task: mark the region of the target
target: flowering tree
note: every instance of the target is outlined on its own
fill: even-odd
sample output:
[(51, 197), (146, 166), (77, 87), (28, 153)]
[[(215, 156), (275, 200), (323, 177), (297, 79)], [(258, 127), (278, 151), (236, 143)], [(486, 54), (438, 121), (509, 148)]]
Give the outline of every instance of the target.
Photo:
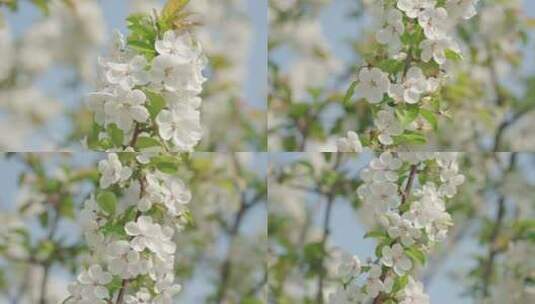
[[(271, 51), (270, 142), (273, 149), (331, 151), (355, 151), (366, 145), (373, 149), (404, 149), (410, 148), (439, 150), (444, 149), (509, 151), (516, 133), (524, 129), (530, 114), (533, 95), (529, 88), (531, 76), (519, 68), (525, 54), (530, 54), (528, 33), (531, 21), (522, 10), (520, 1), (357, 1), (346, 9), (352, 10), (344, 26), (363, 29), (358, 39), (352, 35), (344, 38), (350, 41), (348, 48), (356, 59), (336, 58), (332, 42), (328, 43), (322, 32), (342, 31), (343, 28), (321, 24), (320, 13), (332, 9), (324, 2), (303, 3), (295, 0), (292, 5), (281, 5), (273, 1), (271, 23), (272, 28), (307, 38), (308, 44), (299, 45), (280, 32), (272, 35)], [(293, 23), (308, 24), (306, 36), (286, 27)], [(504, 80), (513, 76), (524, 89), (520, 89)], [(289, 47), (297, 54), (288, 55), (285, 50)], [(451, 137), (453, 131), (460, 136)], [(323, 70), (317, 74), (312, 69)]]
[[(262, 168), (251, 163), (263, 160), (251, 154), (200, 155), (167, 157), (125, 153), (104, 155), (89, 153), (81, 166), (75, 155), (35, 154), (13, 154), (2, 166), (12, 163), (26, 164), (21, 169), (21, 184), (16, 204), (2, 205), (2, 218), (6, 224), (0, 235), (0, 277), (6, 278), (1, 285), (0, 301), (13, 301), (23, 303), (55, 303), (116, 302), (129, 303), (149, 298), (152, 303), (172, 303), (177, 299), (222, 303), (232, 301), (256, 303), (263, 298), (263, 287), (267, 273), (262, 263), (265, 255), (266, 232), (258, 218), (265, 218), (266, 185), (263, 181)], [(186, 289), (177, 295), (181, 285), (189, 284), (190, 280), (206, 281), (206, 287), (196, 291)], [(74, 278), (69, 288), (70, 295), (66, 295), (68, 282), (73, 274)]]
[[(466, 268), (448, 267), (460, 277), (454, 282), (458, 292), (475, 299), (499, 303), (507, 296), (515, 303), (530, 302), (530, 266), (525, 269), (518, 268), (520, 261), (526, 262), (533, 240), (529, 235), (533, 230), (532, 221), (533, 203), (522, 199), (525, 194), (533, 191), (533, 181), (518, 182), (527, 177), (517, 162), (525, 165), (533, 160), (530, 154), (507, 153), (486, 155), (474, 153), (456, 155), (452, 153), (392, 153), (386, 152), (371, 158), (366, 155), (359, 157), (349, 154), (331, 154), (295, 157), (281, 156), (274, 167), (269, 182), (270, 195), (269, 206), (270, 280), (270, 300), (283, 303), (431, 303), (425, 289), (432, 286), (433, 278), (440, 275), (442, 266), (450, 256), (455, 256), (455, 265), (473, 265)], [(456, 253), (462, 242), (475, 243), (478, 249), (463, 256)], [(511, 264), (500, 258), (517, 251), (518, 256)], [(510, 187), (517, 183), (526, 191), (516, 195)], [(352, 209), (359, 226), (348, 225)], [(355, 257), (353, 250), (370, 258)], [(471, 263), (472, 254), (478, 258)], [(491, 172), (502, 172), (491, 177)], [(473, 231), (481, 231), (478, 237)]]

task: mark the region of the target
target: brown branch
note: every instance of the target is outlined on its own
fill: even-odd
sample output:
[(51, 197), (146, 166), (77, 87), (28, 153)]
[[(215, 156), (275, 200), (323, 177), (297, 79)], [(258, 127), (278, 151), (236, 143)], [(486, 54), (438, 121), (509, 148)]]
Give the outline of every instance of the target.
[[(116, 304), (122, 304), (124, 300), (124, 297), (126, 289), (130, 280), (128, 279), (123, 279), (119, 291), (116, 302)], [(146, 183), (145, 179), (143, 176), (139, 177), (140, 189), (140, 193), (139, 198), (141, 199), (145, 194), (145, 183)], [(138, 210), (135, 217), (136, 221), (141, 215), (141, 212)]]
[[(323, 233), (321, 241), (321, 249), (322, 257), (320, 261), (320, 271), (318, 277), (318, 284), (316, 296), (316, 303), (321, 304), (324, 302), (323, 290), (326, 272), (324, 269), (324, 261), (326, 254), (326, 247), (329, 235), (330, 235), (330, 223), (333, 205), (335, 197), (336, 192), (335, 191), (338, 185), (338, 181), (336, 181), (331, 187), (326, 196), (326, 209), (323, 221)], [(341, 163), (341, 154), (334, 154), (335, 159), (334, 164), (332, 170), (335, 171), (338, 169)]]
[(133, 136), (129, 144), (129, 146), (135, 149), (135, 145), (136, 145), (138, 139), (141, 132), (141, 128), (140, 124), (136, 122), (134, 131)]
[[(498, 209), (494, 220), (494, 224), (489, 240), (489, 249), (487, 259), (483, 267), (483, 287), (483, 296), (488, 298), (489, 294), (489, 289), (494, 271), (494, 262), (500, 250), (498, 242), (499, 236), (501, 232), (505, 215), (507, 211), (506, 206), (506, 197), (502, 193), (498, 200)], [(511, 154), (509, 165), (505, 173), (509, 173), (513, 170), (516, 163), (517, 157), (518, 154), (516, 152)]]
[[(411, 165), (410, 170), (406, 185), (401, 195), (402, 196), (401, 205), (406, 204), (410, 195), (415, 178), (417, 174), (417, 170), (418, 164), (414, 164), (416, 165)], [(388, 297), (386, 293), (382, 292), (373, 300), (373, 304), (382, 304)], [(381, 275), (381, 280), (384, 280), (386, 276), (386, 272)]]

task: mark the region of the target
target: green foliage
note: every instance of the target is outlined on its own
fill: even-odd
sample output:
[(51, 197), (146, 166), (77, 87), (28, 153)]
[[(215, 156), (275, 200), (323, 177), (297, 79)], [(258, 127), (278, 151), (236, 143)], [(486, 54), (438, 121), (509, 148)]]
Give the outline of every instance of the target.
[(365, 238), (369, 238), (384, 239), (388, 239), (388, 236), (386, 232), (381, 230), (374, 230), (376, 231), (371, 231), (365, 234), (364, 237)]
[(165, 108), (166, 104), (165, 100), (162, 95), (161, 95), (149, 90), (143, 90), (146, 95), (148, 99), (147, 106), (151, 119), (155, 119), (160, 112), (161, 110)]
[(160, 141), (151, 137), (141, 136), (137, 139), (135, 147), (137, 149), (135, 150), (147, 149), (145, 148), (157, 147), (161, 145)]
[(124, 133), (122, 129), (118, 128), (118, 126), (114, 123), (107, 125), (107, 133), (111, 140), (112, 144), (116, 147), (120, 147), (123, 145), (124, 139)]
[(414, 121), (418, 118), (420, 111), (420, 107), (417, 105), (408, 105), (401, 108), (396, 108), (395, 113), (403, 127), (405, 128), (407, 127)]
[(425, 265), (427, 259), (425, 253), (419, 249), (413, 246), (412, 247), (406, 248), (405, 249), (405, 254), (412, 259), (414, 263), (418, 263), (422, 265)]
[(357, 81), (353, 81), (350, 86), (345, 95), (343, 101), (344, 104), (348, 104), (353, 96), (355, 91), (355, 89), (358, 83)]
[(425, 144), (427, 141), (425, 135), (419, 132), (406, 130), (403, 134), (394, 137), (394, 142), (399, 145), (406, 145), (421, 144)]
[(160, 156), (153, 157), (151, 160), (151, 164), (155, 167), (160, 171), (164, 173), (171, 174), (176, 174), (180, 165), (181, 161), (178, 157), (166, 155), (158, 155)]
[(409, 275), (405, 274), (406, 275), (396, 277), (394, 281), (394, 284), (392, 288), (392, 294), (395, 294), (400, 291), (404, 289), (407, 285), (409, 281)]
[(70, 195), (65, 196), (61, 199), (58, 210), (59, 214), (63, 217), (73, 219), (75, 218), (75, 209), (73, 197)]
[(445, 52), (445, 54), (446, 58), (452, 61), (457, 62), (462, 61), (462, 56), (456, 52), (450, 49), (447, 49)]
[(114, 215), (116, 210), (117, 200), (116, 196), (113, 192), (109, 191), (103, 191), (98, 194), (97, 199), (96, 199), (98, 204), (101, 208), (103, 210), (109, 215), (113, 216)]
[(151, 61), (157, 54), (156, 49), (155, 51), (154, 46), (157, 36), (157, 30), (154, 23), (150, 17), (150, 16), (143, 14), (132, 14), (127, 19), (127, 26), (130, 31), (130, 34), (127, 39), (127, 44), (133, 49), (145, 56), (148, 61)]

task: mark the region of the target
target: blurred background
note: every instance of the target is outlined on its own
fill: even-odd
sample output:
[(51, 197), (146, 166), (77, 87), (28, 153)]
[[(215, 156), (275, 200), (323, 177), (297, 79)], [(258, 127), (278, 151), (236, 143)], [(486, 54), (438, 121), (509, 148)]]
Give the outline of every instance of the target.
[[(68, 296), (67, 285), (72, 282), (86, 260), (87, 250), (82, 235), (79, 213), (83, 203), (94, 190), (99, 178), (96, 162), (107, 157), (102, 153), (14, 153), (1, 156), (0, 161), (0, 295), (0, 303), (38, 304), (44, 285), (46, 304), (60, 303)], [(183, 289), (176, 299), (177, 303), (263, 303), (267, 273), (265, 262), (267, 246), (267, 221), (266, 194), (267, 156), (263, 154), (245, 153), (199, 153), (194, 154), (184, 165), (178, 175), (192, 191), (193, 198), (189, 205), (193, 219), (193, 224), (177, 235), (176, 276)], [(223, 275), (224, 264), (230, 270)], [(237, 230), (230, 229), (235, 225)]]
[[(133, 12), (151, 12), (162, 7), (165, 0), (78, 0), (74, 1), (54, 0), (37, 1), (29, 0), (1, 0), (0, 8), (0, 109), (0, 148), (5, 151), (49, 151), (80, 150), (82, 140), (90, 127), (91, 117), (84, 104), (85, 96), (94, 90), (95, 74), (98, 56), (104, 54), (115, 28), (126, 34), (126, 17)], [(266, 92), (267, 24), (266, 18), (267, 0), (226, 0), (220, 1), (199, 0), (190, 2), (188, 9), (200, 24), (196, 31), (210, 62), (205, 74), (209, 77), (203, 95), (202, 122), (205, 128), (205, 136), (197, 151), (263, 151), (266, 146)]]
[[(336, 152), (336, 138), (345, 136), (349, 130), (362, 134), (373, 124), (371, 110), (367, 103), (361, 100), (352, 100), (347, 104), (342, 104), (345, 94), (367, 56), (375, 55), (374, 36), (379, 25), (370, 6), (376, 1), (368, 0), (269, 0), (269, 90), (268, 137), (270, 151), (315, 151)], [(448, 82), (441, 93), (449, 109), (439, 120), (439, 128), (423, 147), (409, 147), (415, 149), (441, 151), (447, 150), (462, 151), (534, 151), (535, 139), (529, 130), (533, 128), (535, 101), (534, 83), (535, 71), (535, 48), (534, 37), (535, 2), (528, 0), (488, 0), (479, 2), (477, 16), (456, 29), (456, 39), (461, 43), (465, 61), (452, 69), (452, 81)], [(430, 132), (431, 127), (419, 119), (418, 126)], [(495, 69), (498, 76), (495, 82), (491, 74)]]
[[(431, 303), (438, 304), (461, 303), (532, 303), (535, 299), (535, 265), (532, 257), (535, 252), (534, 226), (535, 210), (535, 155), (503, 153), (492, 154), (476, 153), (459, 154), (459, 171), (466, 176), (466, 182), (460, 187), (457, 195), (447, 202), (448, 212), (452, 215), (454, 224), (444, 242), (438, 243), (427, 260), (427, 266), (417, 270), (416, 277), (423, 281)], [(361, 262), (374, 257), (375, 241), (363, 236), (376, 227), (372, 207), (364, 205), (355, 192), (362, 181), (359, 177), (360, 172), (374, 158), (372, 154), (271, 153), (270, 160), (268, 211), (269, 259), (269, 303), (315, 303), (318, 277), (321, 269), (318, 265), (320, 256), (313, 254), (315, 245), (321, 240), (324, 232), (323, 227), (329, 195), (333, 199), (327, 243), (327, 254), (323, 259), (327, 274), (325, 280), (324, 295), (330, 295), (340, 284), (335, 275), (337, 265), (336, 258), (340, 251), (359, 256)], [(497, 224), (497, 210), (502, 199), (506, 210), (500, 226), (500, 232), (493, 242), (490, 232)], [(496, 250), (489, 283), (485, 281), (482, 269), (488, 263), (490, 250)], [(482, 295), (486, 284), (490, 294), (489, 298)], [(335, 157), (340, 157), (338, 164)]]

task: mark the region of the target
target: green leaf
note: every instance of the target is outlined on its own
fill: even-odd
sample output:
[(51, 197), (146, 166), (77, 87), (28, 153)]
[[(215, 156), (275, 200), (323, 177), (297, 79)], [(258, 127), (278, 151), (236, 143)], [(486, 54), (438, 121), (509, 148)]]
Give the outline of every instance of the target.
[(178, 158), (170, 156), (159, 156), (152, 158), (151, 163), (153, 163), (159, 171), (169, 174), (175, 174), (177, 171), (179, 167), (180, 161)]
[(426, 109), (421, 108), (419, 112), (420, 112), (421, 116), (428, 122), (429, 122), (435, 131), (438, 129), (438, 124), (437, 115), (433, 112)]
[(59, 214), (64, 217), (73, 219), (75, 217), (74, 206), (74, 202), (72, 196), (68, 196), (64, 197), (60, 202), (59, 207)]
[(344, 97), (343, 102), (345, 104), (349, 103), (349, 102), (353, 96), (355, 91), (355, 89), (358, 83), (357, 81), (353, 81), (351, 84)]
[(49, 218), (48, 213), (46, 210), (38, 215), (39, 221), (42, 227), (46, 227), (48, 224)]
[(152, 45), (147, 42), (137, 40), (129, 39), (128, 41), (128, 45), (133, 49), (145, 54), (151, 54), (155, 55), (156, 53), (156, 51)]
[(124, 137), (124, 133), (122, 129), (118, 128), (116, 124), (112, 123), (113, 124), (108, 125), (107, 130), (106, 130), (111, 140), (112, 144), (116, 147), (120, 147), (123, 145)]
[(117, 200), (117, 199), (114, 193), (109, 191), (102, 191), (97, 197), (97, 202), (101, 209), (110, 215), (114, 215), (116, 210)]
[(396, 277), (392, 290), (393, 295), (394, 294), (403, 289), (407, 286), (409, 279), (408, 275), (406, 273), (405, 275), (398, 277)]
[(404, 67), (404, 62), (402, 61), (398, 61), (394, 59), (387, 59), (389, 60), (384, 60), (379, 63), (378, 64), (378, 68), (379, 68), (384, 72), (388, 73), (389, 74), (396, 74), (400, 72)]
[(461, 61), (463, 59), (461, 55), (454, 51), (450, 49), (448, 49), (445, 51), (445, 55), (447, 59), (452, 61), (457, 62)]
[(406, 131), (404, 134), (397, 136), (393, 137), (396, 144), (425, 144), (427, 141), (426, 137), (422, 134), (417, 132)]
[(295, 119), (301, 118), (301, 117), (305, 116), (309, 109), (309, 105), (305, 103), (293, 103), (295, 104), (291, 104), (289, 110), (289, 116)]
[(365, 238), (388, 238), (388, 236), (386, 232), (384, 231), (377, 230), (375, 231), (371, 231), (365, 234), (364, 237)]
[(160, 141), (151, 137), (141, 136), (137, 138), (136, 146), (135, 144), (136, 149), (143, 149), (160, 146)]
[(164, 7), (161, 14), (162, 15), (162, 19), (166, 22), (172, 22), (173, 20), (182, 9), (188, 4), (189, 0), (168, 0), (168, 1)]
[(420, 250), (415, 247), (405, 248), (405, 254), (410, 257), (413, 261), (415, 263), (420, 263), (421, 265), (425, 265), (426, 263), (426, 256), (424, 252)]
[(396, 109), (395, 113), (404, 128), (410, 125), (418, 116), (420, 110), (418, 106), (414, 105), (410, 105), (412, 106), (409, 106), (404, 109)]
[(48, 0), (32, 0), (32, 2), (40, 9), (43, 14), (48, 15), (49, 13)]
[(150, 114), (150, 118), (154, 120), (161, 110), (165, 108), (166, 104), (165, 100), (162, 95), (153, 92), (148, 90), (144, 90), (144, 92), (148, 98), (148, 101), (147, 108)]

